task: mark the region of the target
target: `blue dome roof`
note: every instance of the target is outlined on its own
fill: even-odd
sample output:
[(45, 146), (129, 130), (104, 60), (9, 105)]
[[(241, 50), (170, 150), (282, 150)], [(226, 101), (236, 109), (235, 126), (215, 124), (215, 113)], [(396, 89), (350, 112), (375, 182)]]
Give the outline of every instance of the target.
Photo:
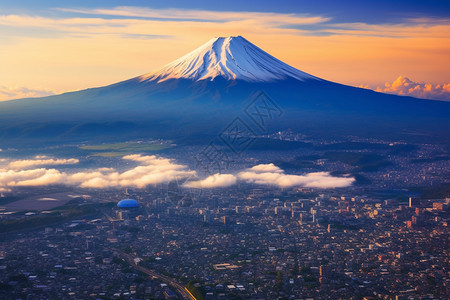
[(125, 199), (118, 202), (117, 207), (122, 208), (134, 208), (139, 207), (139, 203), (136, 200), (132, 199)]

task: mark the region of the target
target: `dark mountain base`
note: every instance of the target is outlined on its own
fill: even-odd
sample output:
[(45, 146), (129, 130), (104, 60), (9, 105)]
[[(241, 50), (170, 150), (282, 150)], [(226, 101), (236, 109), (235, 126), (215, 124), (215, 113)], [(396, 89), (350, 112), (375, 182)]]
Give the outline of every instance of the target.
[[(161, 83), (151, 82), (139, 82), (134, 79), (109, 86), (43, 98), (18, 100), (0, 103), (0, 147), (49, 143), (61, 143), (85, 141), (101, 142), (150, 138), (172, 139), (182, 144), (204, 144), (216, 136), (238, 116), (258, 135), (287, 130), (304, 134), (312, 138), (337, 138), (345, 136), (355, 136), (367, 138), (380, 138), (398, 141), (440, 143), (450, 144), (450, 103), (382, 94), (368, 90), (350, 87), (321, 80), (309, 80), (305, 81), (289, 80), (266, 83), (230, 82), (219, 78), (214, 81), (169, 80)], [(245, 112), (262, 90), (270, 97), (270, 103), (275, 104), (283, 113), (265, 119), (264, 128), (258, 127)], [(271, 113), (260, 107), (260, 114)]]

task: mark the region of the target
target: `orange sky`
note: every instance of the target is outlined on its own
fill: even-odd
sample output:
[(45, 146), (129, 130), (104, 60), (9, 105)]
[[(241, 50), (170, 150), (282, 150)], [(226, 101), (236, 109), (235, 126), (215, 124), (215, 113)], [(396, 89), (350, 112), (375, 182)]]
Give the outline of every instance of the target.
[(78, 17), (48, 16), (25, 14), (0, 15), (0, 33), (3, 37), (0, 43), (0, 100), (12, 99), (16, 96), (29, 96), (24, 89), (45, 93), (69, 91), (110, 84), (152, 71), (196, 48), (215, 36), (242, 35), (251, 42), (283, 61), (301, 70), (325, 79), (355, 86), (366, 85), (372, 88), (383, 87), (386, 82), (391, 82), (401, 75), (417, 81), (430, 82), (434, 84), (450, 82), (450, 22), (446, 20), (412, 19), (407, 23), (373, 25), (362, 23), (349, 23), (343, 24), (329, 23), (330, 19), (322, 16), (272, 13), (230, 12), (165, 9), (138, 10), (129, 8), (117, 8), (106, 11), (86, 11)]

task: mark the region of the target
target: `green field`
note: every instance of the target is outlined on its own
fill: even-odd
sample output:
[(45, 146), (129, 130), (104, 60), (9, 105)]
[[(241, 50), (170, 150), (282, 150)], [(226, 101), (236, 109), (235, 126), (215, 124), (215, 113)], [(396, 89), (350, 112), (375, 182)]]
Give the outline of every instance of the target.
[(152, 143), (147, 143), (126, 142), (122, 143), (105, 144), (95, 145), (90, 145), (78, 147), (83, 150), (94, 151), (91, 155), (96, 156), (110, 157), (119, 156), (129, 153), (144, 152), (159, 152), (172, 147), (166, 144)]

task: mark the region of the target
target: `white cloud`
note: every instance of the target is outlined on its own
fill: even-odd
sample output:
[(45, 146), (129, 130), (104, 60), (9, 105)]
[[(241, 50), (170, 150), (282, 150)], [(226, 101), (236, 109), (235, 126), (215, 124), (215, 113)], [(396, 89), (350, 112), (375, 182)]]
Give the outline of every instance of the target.
[(284, 171), (279, 168), (272, 163), (268, 164), (260, 164), (248, 169), (248, 171), (257, 173), (268, 172), (277, 173), (281, 173)]
[[(47, 185), (58, 184), (66, 178), (66, 174), (59, 171), (55, 169), (35, 169), (37, 170), (21, 171), (17, 172), (16, 175), (19, 175), (14, 179), (18, 180), (14, 182), (14, 186), (42, 186)], [(24, 173), (29, 173), (26, 175), (30, 175), (30, 179), (25, 179), (21, 176)]]
[(79, 172), (69, 176), (70, 180), (78, 183), (81, 187), (92, 188), (127, 187), (132, 187), (143, 188), (149, 185), (158, 184), (168, 182), (177, 177), (188, 177), (196, 174), (195, 171), (188, 170), (187, 166), (174, 163), (173, 160), (159, 157), (153, 155), (149, 156), (137, 155), (127, 155), (122, 158), (140, 163), (140, 165), (121, 173), (113, 169), (108, 169), (102, 168), (95, 171)]
[(79, 163), (79, 160), (77, 159), (72, 158), (68, 159), (56, 159), (48, 158), (45, 156), (37, 156), (33, 159), (19, 160), (12, 161), (8, 163), (5, 167), (7, 169), (13, 169), (15, 170), (24, 169), (35, 166), (58, 165), (75, 164)]
[[(147, 186), (170, 182), (177, 178), (198, 178), (196, 171), (189, 170), (187, 166), (175, 163), (174, 160), (153, 155), (128, 155), (121, 158), (123, 159), (136, 162), (138, 165), (127, 170), (120, 172), (113, 168), (101, 168), (69, 173), (58, 170), (54, 168), (48, 169), (44, 167), (34, 168), (38, 166), (74, 164), (78, 163), (78, 159), (55, 159), (44, 156), (37, 156), (33, 159), (11, 161), (6, 159), (1, 159), (0, 162), (5, 165), (0, 167), (0, 192), (8, 191), (15, 187), (30, 186), (41, 186), (57, 184), (71, 185), (86, 188), (99, 188), (130, 187), (143, 188)], [(332, 176), (327, 172), (319, 172), (302, 175), (293, 175), (285, 174), (283, 170), (271, 163), (257, 165), (238, 173), (238, 175), (228, 174), (214, 174), (203, 179), (189, 180), (184, 183), (183, 187), (194, 188), (211, 188), (228, 187), (236, 184), (238, 179), (250, 183), (283, 187), (301, 186), (305, 187), (326, 188), (345, 187), (350, 185), (354, 182), (353, 178)]]
[(55, 91), (53, 91), (49, 89), (32, 88), (20, 87), (12, 87), (0, 86), (0, 101), (23, 98), (37, 97), (41, 97), (53, 95), (55, 94)]
[[(399, 76), (394, 82), (390, 83), (386, 82), (384, 87), (378, 87), (375, 89), (377, 92), (381, 92), (414, 97), (427, 99), (442, 100), (450, 101), (450, 83), (435, 84), (422, 82), (416, 82), (411, 80), (407, 77)], [(366, 88), (371, 88), (366, 85), (362, 85), (359, 87)]]
[(238, 178), (248, 183), (254, 183), (264, 185), (272, 185), (280, 187), (289, 187), (298, 186), (316, 188), (331, 188), (346, 187), (351, 185), (355, 181), (354, 178), (344, 177), (336, 177), (331, 175), (327, 172), (316, 172), (303, 175), (291, 175), (285, 174), (283, 170), (271, 163), (267, 164), (260, 164), (241, 172), (236, 176), (232, 174), (214, 174), (202, 180), (190, 181), (184, 184), (185, 187), (198, 188), (207, 188), (228, 187), (236, 184)]
[(25, 169), (45, 165), (51, 165), (74, 164), (79, 163), (78, 159), (54, 159), (38, 156), (33, 159), (9, 161), (8, 160), (2, 161), (8, 163), (2, 168), (0, 168), (0, 191), (5, 191), (18, 186), (42, 186), (54, 184), (59, 184), (74, 185), (86, 188), (134, 187), (141, 188), (154, 184), (164, 183), (169, 181), (176, 177), (188, 177), (196, 174), (196, 172), (188, 170), (187, 166), (174, 163), (173, 160), (154, 156), (132, 155), (123, 156), (123, 159), (139, 162), (139, 165), (123, 172), (119, 172), (113, 168), (101, 168), (68, 174), (55, 169), (49, 169), (43, 168), (24, 170)]
[[(20, 14), (0, 15), (0, 25), (19, 28), (31, 28), (43, 30), (51, 30), (55, 35), (62, 32), (80, 37), (85, 36), (94, 36), (98, 34), (109, 34), (123, 37), (140, 39), (145, 38), (168, 38), (178, 33), (171, 31), (168, 35), (166, 30), (156, 30), (161, 27), (171, 28), (173, 24), (196, 25), (204, 27), (203, 23), (218, 28), (228, 27), (234, 29), (240, 24), (250, 24), (257, 28), (263, 27), (285, 32), (291, 32), (293, 26), (322, 24), (332, 19), (318, 15), (285, 13), (238, 12), (167, 9), (156, 9), (140, 7), (117, 7), (110, 9), (69, 9), (61, 8), (56, 10), (83, 14), (81, 16), (68, 18), (61, 17), (57, 18)], [(94, 17), (85, 15), (96, 15)]]
[(326, 172), (316, 172), (303, 175), (290, 175), (284, 174), (284, 171), (272, 164), (261, 164), (263, 165), (258, 165), (239, 173), (238, 175), (239, 179), (246, 181), (248, 183), (254, 183), (264, 185), (273, 185), (281, 187), (289, 187), (298, 186), (316, 188), (334, 188), (350, 186), (355, 180), (354, 178), (344, 177), (335, 177)]
[(68, 12), (99, 15), (128, 17), (151, 18), (177, 20), (215, 21), (219, 20), (223, 22), (239, 21), (252, 19), (269, 24), (273, 23), (281, 25), (290, 24), (302, 24), (306, 25), (324, 23), (331, 19), (327, 17), (315, 16), (305, 14), (283, 13), (246, 12), (226, 11), (187, 10), (185, 9), (157, 9), (145, 7), (125, 7), (117, 7), (110, 9), (76, 9), (58, 8), (57, 10)]
[(229, 174), (221, 174), (217, 173), (217, 174), (212, 175), (202, 180), (194, 181), (190, 181), (184, 184), (185, 187), (196, 188), (200, 189), (201, 188), (209, 188), (228, 187), (233, 185), (236, 184), (237, 179), (235, 175)]
[(26, 170), (12, 170), (4, 171), (0, 170), (0, 191), (7, 191), (11, 190), (11, 188), (19, 186), (40, 186), (54, 184), (63, 182), (66, 177), (64, 173), (59, 172), (58, 170), (52, 169), (38, 168), (40, 169)]

